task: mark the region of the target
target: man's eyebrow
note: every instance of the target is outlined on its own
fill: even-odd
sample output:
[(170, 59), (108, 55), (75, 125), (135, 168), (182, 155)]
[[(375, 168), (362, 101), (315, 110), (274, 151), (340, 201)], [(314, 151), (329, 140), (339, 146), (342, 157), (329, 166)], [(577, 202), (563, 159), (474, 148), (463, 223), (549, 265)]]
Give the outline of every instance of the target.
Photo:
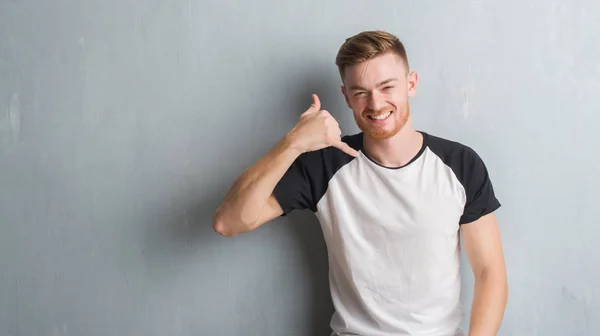
[[(389, 83), (398, 79), (396, 78), (389, 78), (377, 84), (376, 87), (379, 87)], [(349, 90), (367, 90), (367, 89), (357, 85), (354, 85), (350, 86)]]

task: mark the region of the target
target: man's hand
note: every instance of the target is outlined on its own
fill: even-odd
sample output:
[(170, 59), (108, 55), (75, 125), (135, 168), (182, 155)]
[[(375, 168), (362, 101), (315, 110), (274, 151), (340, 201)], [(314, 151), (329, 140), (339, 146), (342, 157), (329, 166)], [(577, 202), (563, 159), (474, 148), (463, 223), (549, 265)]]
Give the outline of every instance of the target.
[(302, 114), (297, 124), (287, 135), (292, 144), (292, 146), (302, 153), (311, 151), (315, 151), (323, 148), (332, 146), (337, 148), (354, 157), (358, 156), (358, 152), (349, 146), (341, 140), (341, 131), (338, 123), (327, 110), (320, 110), (321, 106), (320, 101), (317, 95), (312, 94), (313, 102), (309, 108)]

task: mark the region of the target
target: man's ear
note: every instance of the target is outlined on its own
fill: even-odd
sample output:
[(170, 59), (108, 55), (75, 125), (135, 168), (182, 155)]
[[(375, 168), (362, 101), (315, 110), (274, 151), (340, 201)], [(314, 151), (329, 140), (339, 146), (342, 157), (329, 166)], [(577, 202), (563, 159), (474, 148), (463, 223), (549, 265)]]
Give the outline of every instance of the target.
[(416, 95), (416, 91), (418, 82), (418, 76), (417, 72), (411, 72), (407, 77), (407, 93), (409, 97), (412, 97)]
[(341, 89), (342, 93), (343, 94), (348, 107), (351, 108), (350, 102), (344, 85), (341, 85)]

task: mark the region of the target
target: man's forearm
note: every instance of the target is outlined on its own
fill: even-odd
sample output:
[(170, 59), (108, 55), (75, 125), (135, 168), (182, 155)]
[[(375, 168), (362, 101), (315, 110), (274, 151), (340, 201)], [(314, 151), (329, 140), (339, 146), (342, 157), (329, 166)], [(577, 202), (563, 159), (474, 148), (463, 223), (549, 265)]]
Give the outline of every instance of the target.
[(470, 321), (469, 336), (496, 336), (503, 318), (508, 296), (508, 289), (505, 272), (503, 271), (487, 271), (475, 276), (474, 295)]
[(286, 136), (272, 149), (252, 166), (244, 171), (236, 180), (226, 195), (224, 200), (213, 216), (213, 226), (216, 231), (227, 236), (233, 236), (251, 230), (256, 225), (263, 224), (259, 221), (263, 210), (268, 204), (268, 200), (278, 182), (300, 154), (302, 153), (294, 147), (294, 143)]

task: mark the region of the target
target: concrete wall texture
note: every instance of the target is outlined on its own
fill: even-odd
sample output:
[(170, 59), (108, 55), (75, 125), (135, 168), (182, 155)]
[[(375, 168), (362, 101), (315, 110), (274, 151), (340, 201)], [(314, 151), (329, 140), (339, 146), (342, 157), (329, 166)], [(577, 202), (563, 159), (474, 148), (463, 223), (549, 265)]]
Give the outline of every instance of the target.
[[(332, 308), (328, 290), (326, 250), (318, 224), (311, 213), (302, 212), (274, 221), (253, 232), (233, 238), (224, 238), (211, 231), (210, 216), (235, 178), (291, 128), (316, 92), (347, 134), (358, 131), (339, 90), (340, 81), (333, 60), (343, 39), (362, 30), (383, 29), (397, 34), (406, 44), (412, 68), (420, 74), (418, 94), (411, 102), (415, 128), (471, 145), (485, 159), (503, 207), (498, 213), (503, 235), (511, 293), (500, 335), (600, 335), (600, 221), (598, 215), (600, 154), (600, 62), (600, 2), (590, 0), (568, 1), (298, 1), (66, 1), (0, 0), (0, 335), (153, 335), (282, 336), (327, 335)], [(463, 264), (465, 306), (470, 307), (473, 280), (467, 264)]]

